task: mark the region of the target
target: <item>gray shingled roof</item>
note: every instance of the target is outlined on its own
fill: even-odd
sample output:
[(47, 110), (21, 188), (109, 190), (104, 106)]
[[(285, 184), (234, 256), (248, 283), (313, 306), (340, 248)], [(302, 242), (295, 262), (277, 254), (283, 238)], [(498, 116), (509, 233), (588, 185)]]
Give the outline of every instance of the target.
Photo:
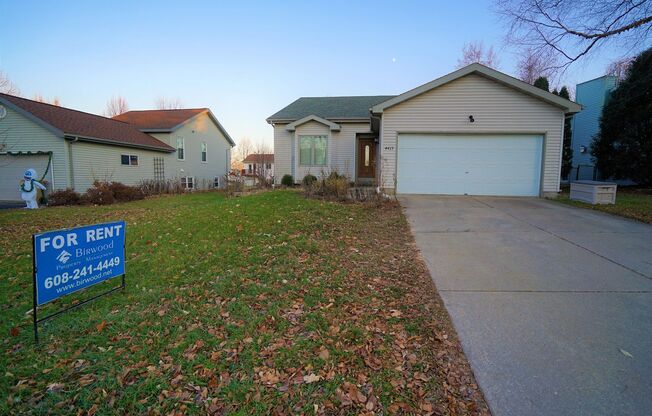
[(395, 96), (384, 95), (382, 96), (358, 96), (336, 97), (301, 97), (292, 103), (268, 118), (268, 121), (284, 120), (285, 121), (294, 121), (310, 115), (315, 115), (327, 119), (362, 119), (370, 117), (369, 109), (373, 106), (393, 98)]

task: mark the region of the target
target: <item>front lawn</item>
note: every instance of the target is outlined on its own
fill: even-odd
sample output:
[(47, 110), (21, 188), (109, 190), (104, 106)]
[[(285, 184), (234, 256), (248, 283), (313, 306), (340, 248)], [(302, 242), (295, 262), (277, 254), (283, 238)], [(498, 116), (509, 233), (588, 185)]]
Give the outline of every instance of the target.
[(593, 205), (578, 201), (570, 200), (568, 190), (564, 191), (557, 200), (562, 203), (573, 206), (601, 211), (625, 217), (652, 224), (652, 191), (636, 189), (618, 188), (616, 196), (616, 204), (610, 205)]
[[(415, 246), (400, 208), (394, 205), (377, 208), (309, 200), (292, 191), (275, 191), (231, 200), (216, 192), (159, 198), (105, 207), (61, 207), (32, 211), (20, 210), (0, 211), (0, 287), (3, 342), (0, 414), (262, 414), (484, 414), (488, 412), (444, 309)], [(30, 235), (35, 232), (120, 219), (127, 220), (127, 290), (99, 299), (41, 325), (41, 348), (35, 347), (31, 328), (32, 286)], [(87, 297), (112, 284), (107, 282), (46, 306), (45, 313)]]

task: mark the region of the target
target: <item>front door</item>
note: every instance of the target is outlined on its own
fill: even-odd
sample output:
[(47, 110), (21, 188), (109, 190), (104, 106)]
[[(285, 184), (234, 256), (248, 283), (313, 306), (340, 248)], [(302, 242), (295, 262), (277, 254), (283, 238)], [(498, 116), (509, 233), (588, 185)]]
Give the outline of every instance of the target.
[(358, 138), (357, 175), (358, 179), (375, 179), (375, 162), (376, 150), (375, 139), (371, 138)]

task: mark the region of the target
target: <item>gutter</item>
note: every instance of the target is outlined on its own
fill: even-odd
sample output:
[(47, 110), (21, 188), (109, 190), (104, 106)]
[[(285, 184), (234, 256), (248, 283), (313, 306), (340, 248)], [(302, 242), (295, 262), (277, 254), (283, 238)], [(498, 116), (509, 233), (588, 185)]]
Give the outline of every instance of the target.
[(67, 141), (68, 139), (68, 148), (69, 170), (69, 180), (70, 186), (74, 191), (75, 189), (75, 181), (74, 168), (73, 157), (72, 144), (78, 142), (79, 139), (75, 137), (76, 138), (66, 138)]
[(152, 146), (135, 144), (123, 142), (118, 142), (111, 140), (102, 139), (73, 135), (75, 136), (65, 136), (69, 139), (75, 138), (74, 142), (75, 141), (81, 141), (88, 142), (97, 143), (115, 146), (124, 147), (143, 149), (148, 150), (171, 153), (176, 150), (172, 148), (168, 149), (160, 147), (156, 147)]

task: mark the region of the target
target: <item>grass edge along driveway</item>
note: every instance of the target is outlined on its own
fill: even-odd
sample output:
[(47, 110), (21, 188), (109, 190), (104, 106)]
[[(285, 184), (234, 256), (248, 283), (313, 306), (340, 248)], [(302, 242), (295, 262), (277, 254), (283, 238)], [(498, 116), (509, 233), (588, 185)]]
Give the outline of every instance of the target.
[[(107, 207), (61, 207), (35, 211), (15, 210), (0, 213), (0, 231), (3, 352), (0, 413), (68, 414), (336, 414), (484, 414), (488, 412), (438, 294), (417, 251), (400, 208), (393, 204), (378, 208), (305, 199), (294, 191), (275, 191), (231, 200), (216, 192), (158, 198)], [(41, 328), (42, 348), (34, 348), (31, 329), (31, 264), (30, 235), (34, 232), (119, 219), (127, 220), (127, 290), (96, 301), (45, 323)], [(105, 288), (101, 285), (47, 306), (58, 309)]]
[(568, 191), (563, 192), (558, 198), (553, 200), (567, 205), (604, 212), (614, 215), (632, 219), (650, 224), (652, 224), (652, 191), (648, 190), (645, 193), (639, 190), (624, 188), (618, 188), (616, 196), (616, 203), (608, 205), (594, 205), (586, 203), (580, 201), (570, 200)]

